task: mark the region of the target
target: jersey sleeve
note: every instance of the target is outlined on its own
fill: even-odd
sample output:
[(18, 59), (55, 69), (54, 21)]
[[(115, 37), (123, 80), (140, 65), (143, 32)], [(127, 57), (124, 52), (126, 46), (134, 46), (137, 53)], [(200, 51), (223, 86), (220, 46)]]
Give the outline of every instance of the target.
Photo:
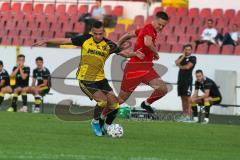
[(30, 73), (30, 67), (25, 67), (24, 71), (25, 75), (26, 73), (29, 77)]
[(37, 79), (35, 78), (37, 78), (36, 72), (36, 69), (34, 69), (33, 72), (33, 78)]
[(43, 72), (43, 79), (48, 80), (49, 76), (50, 76), (50, 72), (47, 70)]
[(199, 90), (200, 88), (199, 82), (197, 81), (195, 81), (195, 90)]
[(196, 64), (197, 60), (195, 56), (193, 56), (191, 57), (189, 62), (191, 62), (194, 66)]
[(208, 90), (209, 89), (210, 90), (213, 85), (213, 83), (211, 81), (207, 81), (204, 86), (204, 89)]
[(142, 37), (149, 36), (153, 38), (154, 38), (154, 34), (153, 30), (148, 27), (145, 27), (141, 30), (140, 35), (144, 36)]
[(117, 44), (110, 40), (106, 39), (105, 40), (106, 42), (110, 48), (109, 54), (114, 54), (112, 53), (118, 54), (122, 51), (121, 50), (117, 45)]
[(72, 44), (76, 46), (82, 46), (85, 41), (91, 37), (91, 35), (89, 34), (85, 34), (87, 35), (83, 35), (77, 36), (73, 38), (71, 38)]
[(15, 65), (12, 70), (13, 73), (15, 71), (17, 67)]

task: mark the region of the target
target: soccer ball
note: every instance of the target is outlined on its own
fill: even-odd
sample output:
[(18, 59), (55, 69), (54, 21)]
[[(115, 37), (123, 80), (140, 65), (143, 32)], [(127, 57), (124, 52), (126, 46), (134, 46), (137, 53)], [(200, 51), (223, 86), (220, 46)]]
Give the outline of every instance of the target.
[(117, 124), (114, 124), (110, 125), (107, 129), (107, 134), (112, 137), (114, 138), (118, 138), (122, 137), (124, 132), (123, 131), (123, 127), (121, 125)]

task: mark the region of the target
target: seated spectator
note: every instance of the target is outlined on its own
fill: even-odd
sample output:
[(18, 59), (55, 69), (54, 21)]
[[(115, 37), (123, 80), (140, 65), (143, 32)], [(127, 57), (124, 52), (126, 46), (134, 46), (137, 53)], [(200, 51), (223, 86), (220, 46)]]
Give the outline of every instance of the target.
[(101, 0), (97, 0), (96, 3), (96, 9), (95, 7), (92, 13), (92, 18), (99, 21), (103, 21), (105, 13), (105, 11), (103, 7), (101, 5)]
[(220, 35), (217, 30), (218, 29), (216, 29), (212, 26), (214, 25), (213, 22), (215, 22), (211, 19), (208, 20), (207, 28), (204, 29), (201, 35), (201, 39), (196, 41), (197, 46), (198, 44), (207, 43), (208, 45), (215, 44), (216, 44), (216, 42), (218, 39)]
[(220, 45), (231, 45), (236, 46), (240, 44), (240, 30), (238, 24), (233, 24), (232, 28), (232, 32), (226, 33), (223, 38), (222, 41), (221, 43), (220, 41)]

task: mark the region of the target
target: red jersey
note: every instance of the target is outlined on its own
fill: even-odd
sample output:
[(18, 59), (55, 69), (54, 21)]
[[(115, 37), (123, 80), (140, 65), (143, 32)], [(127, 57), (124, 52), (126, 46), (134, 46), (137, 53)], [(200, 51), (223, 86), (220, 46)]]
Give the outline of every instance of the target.
[(155, 45), (155, 43), (157, 35), (157, 33), (152, 24), (148, 24), (142, 28), (135, 31), (135, 33), (137, 36), (136, 45), (135, 43), (134, 51), (138, 51), (136, 50), (141, 49), (140, 51), (145, 54), (145, 56), (142, 60), (137, 57), (132, 57), (129, 62), (150, 62), (152, 63), (155, 53), (146, 47), (144, 43), (144, 37), (147, 35), (152, 37), (152, 40)]

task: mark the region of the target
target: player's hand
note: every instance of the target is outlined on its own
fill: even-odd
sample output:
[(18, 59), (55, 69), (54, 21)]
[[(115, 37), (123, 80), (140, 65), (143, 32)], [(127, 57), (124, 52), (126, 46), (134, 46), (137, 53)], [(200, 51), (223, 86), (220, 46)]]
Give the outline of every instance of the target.
[(42, 46), (46, 44), (46, 40), (41, 40), (43, 41), (39, 41), (31, 45), (33, 46), (31, 47), (36, 46)]
[(158, 53), (155, 54), (153, 59), (155, 60), (159, 60), (159, 58), (160, 58)]
[(143, 58), (144, 60), (145, 54), (140, 51), (142, 49), (138, 49), (136, 52), (136, 56), (140, 59), (142, 60)]

